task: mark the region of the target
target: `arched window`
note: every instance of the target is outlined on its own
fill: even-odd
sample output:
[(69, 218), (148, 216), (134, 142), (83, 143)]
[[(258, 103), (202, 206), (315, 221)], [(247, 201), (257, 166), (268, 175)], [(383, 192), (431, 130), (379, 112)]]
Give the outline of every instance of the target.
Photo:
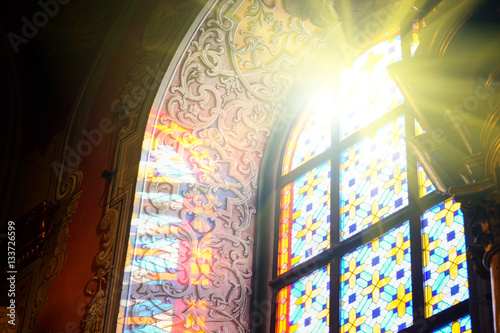
[(275, 241), (274, 279), (270, 282), (275, 300), (273, 323), (275, 332), (397, 332), (405, 330), (419, 332), (470, 332), (471, 326), (468, 303), (469, 288), (463, 216), (459, 204), (449, 197), (439, 194), (408, 149), (405, 139), (424, 132), (406, 107), (403, 96), (385, 69), (390, 64), (412, 56), (418, 46), (418, 22), (414, 22), (414, 40), (401, 39), (399, 26), (392, 27), (371, 38), (332, 81), (337, 89), (327, 87), (311, 98), (292, 127), (284, 149), (277, 179), (277, 233)]

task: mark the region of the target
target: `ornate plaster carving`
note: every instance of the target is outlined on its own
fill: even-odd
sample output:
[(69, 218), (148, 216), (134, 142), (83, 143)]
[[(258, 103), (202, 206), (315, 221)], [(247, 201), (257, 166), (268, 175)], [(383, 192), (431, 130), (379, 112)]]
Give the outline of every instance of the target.
[[(171, 48), (184, 37), (171, 31), (183, 31), (187, 30), (177, 24), (189, 25), (200, 6), (198, 1), (173, 3), (169, 1), (160, 1), (152, 12), (150, 19), (144, 32), (143, 43), (137, 55), (142, 58), (138, 64), (129, 74), (129, 79), (120, 96), (120, 118), (122, 125), (118, 134), (119, 139), (116, 159), (115, 176), (110, 184), (110, 188), (108, 196), (109, 200), (101, 226), (103, 232), (102, 251), (96, 256), (95, 261), (98, 269), (95, 275), (88, 283), (84, 292), (88, 295), (92, 295), (80, 327), (86, 332), (116, 332), (116, 323), (112, 320), (103, 321), (103, 318), (116, 318), (123, 273), (122, 255), (126, 252), (130, 220), (129, 213), (132, 209), (136, 175), (131, 170), (136, 170), (138, 161), (133, 156), (137, 156), (137, 150), (141, 148), (141, 143), (148, 118), (148, 113), (163, 75), (159, 68), (164, 69), (169, 60)], [(164, 13), (168, 13), (170, 20), (164, 20)]]
[(20, 247), (17, 254), (18, 258), (16, 268), (20, 271), (36, 259), (43, 255), (43, 246), (47, 236), (48, 231), (50, 228), (55, 208), (49, 201), (44, 201), (32, 210), (18, 222), (18, 229), (19, 235), (17, 242), (23, 247)]
[(68, 176), (63, 182), (60, 182), (57, 188), (54, 201), (57, 205), (57, 210), (45, 243), (44, 252), (47, 257), (42, 258), (43, 262), (39, 272), (37, 281), (36, 282), (34, 302), (32, 306), (29, 322), (29, 331), (33, 331), (37, 321), (40, 312), (47, 299), (47, 293), (51, 283), (55, 276), (60, 272), (66, 261), (66, 245), (69, 235), (69, 227), (77, 208), (80, 195), (79, 189), (81, 184), (82, 176), (81, 171), (77, 171)]
[[(179, 245), (179, 264), (176, 280), (159, 285), (147, 284), (147, 269), (134, 271), (131, 302), (146, 304), (145, 300), (169, 305), (181, 300), (184, 308), (164, 312), (161, 319), (189, 330), (203, 329), (209, 332), (249, 332), (250, 308), (250, 295), (252, 291), (253, 239), (259, 166), (270, 131), (276, 126), (282, 126), (292, 115), (283, 112), (283, 102), (302, 69), (306, 67), (329, 33), (328, 29), (321, 29), (286, 13), (280, 1), (225, 1), (218, 3), (196, 33), (173, 76), (160, 109), (147, 114), (140, 102), (146, 104), (148, 97), (122, 99), (122, 104), (128, 111), (128, 124), (119, 132), (122, 143), (129, 139), (138, 125), (148, 117), (163, 130), (152, 132), (153, 147), (148, 153), (150, 159), (158, 158), (167, 151), (173, 152), (188, 164), (193, 176), (187, 183), (185, 179), (160, 180), (163, 169), (160, 165), (153, 173), (159, 176), (146, 178), (144, 190), (147, 196), (141, 209), (153, 218), (141, 227), (141, 237), (176, 241)], [(96, 289), (90, 307), (89, 315), (81, 325), (96, 329), (102, 312), (98, 307), (104, 306), (105, 296)], [(156, 58), (152, 55), (132, 72), (133, 81), (126, 85), (125, 96), (132, 96), (132, 90), (143, 82), (148, 68), (157, 68), (149, 60)], [(161, 220), (180, 221), (166, 230)], [(120, 174), (112, 188), (117, 188), (126, 180)], [(146, 77), (147, 84), (154, 84), (151, 77)], [(177, 199), (163, 200), (163, 196)], [(148, 88), (141, 92), (148, 94)]]
[(489, 76), (485, 82), (484, 91), (489, 97), (483, 104), (482, 112), (484, 113), (486, 117), (484, 125), (481, 131), (480, 139), (482, 148), (485, 153), (485, 171), (487, 175), (491, 175), (495, 180), (497, 186), (500, 190), (500, 177), (498, 169), (500, 165), (500, 94), (497, 90), (500, 85), (500, 67), (497, 67)]
[(100, 226), (101, 231), (104, 232), (103, 243), (103, 249), (96, 257), (94, 262), (98, 269), (97, 273), (87, 284), (84, 293), (92, 298), (87, 306), (87, 312), (82, 320), (82, 331), (85, 333), (101, 332), (104, 323), (105, 315), (105, 311), (107, 299), (106, 288), (110, 279), (110, 275), (113, 268), (113, 255), (117, 233), (116, 233), (118, 218), (118, 211), (115, 209), (109, 209), (106, 213), (101, 221)]
[(489, 274), (485, 267), (489, 267), (489, 262), (492, 255), (497, 251), (500, 244), (500, 217), (498, 192), (492, 179), (488, 179), (481, 182), (453, 187), (449, 190), (454, 194), (455, 199), (462, 203), (461, 208), (464, 214), (466, 223), (474, 239), (474, 244), (468, 248), (469, 253), (475, 264), (474, 269), (482, 278), (488, 278)]

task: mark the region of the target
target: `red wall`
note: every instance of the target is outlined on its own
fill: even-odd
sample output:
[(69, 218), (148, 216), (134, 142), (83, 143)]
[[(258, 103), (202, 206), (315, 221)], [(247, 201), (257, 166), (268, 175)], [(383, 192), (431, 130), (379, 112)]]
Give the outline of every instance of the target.
[[(106, 193), (101, 203), (100, 200), (107, 188), (106, 181), (101, 175), (102, 171), (108, 168), (108, 159), (110, 155), (111, 134), (104, 134), (102, 142), (96, 145), (92, 144), (91, 154), (82, 158), (79, 168), (83, 173), (83, 179), (81, 187), (82, 194), (78, 204), (78, 208), (71, 224), (67, 246), (67, 261), (61, 272), (57, 275), (50, 286), (47, 297), (47, 301), (40, 314), (35, 332), (46, 333), (77, 332), (86, 309), (85, 308), (90, 298), (84, 294), (85, 286), (96, 273), (97, 269), (94, 263), (95, 256), (100, 252), (102, 235), (99, 226), (104, 210), (101, 206), (105, 205)], [(89, 115), (86, 131), (90, 132), (98, 130), (103, 119), (113, 119), (111, 107), (114, 101), (118, 98), (127, 81), (127, 75), (140, 59), (136, 54), (141, 41), (144, 24), (153, 6), (153, 1), (144, 1), (138, 10), (130, 25), (123, 35), (101, 82)], [(116, 120), (113, 135), (115, 144), (120, 123)]]

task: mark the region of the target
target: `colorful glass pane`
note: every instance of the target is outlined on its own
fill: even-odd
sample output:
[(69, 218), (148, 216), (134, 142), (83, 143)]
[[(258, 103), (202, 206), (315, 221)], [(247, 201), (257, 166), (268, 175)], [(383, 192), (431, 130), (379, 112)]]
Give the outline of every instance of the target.
[(427, 318), (462, 301), (469, 298), (465, 239), (463, 214), (460, 209), (460, 204), (450, 198), (426, 211), (422, 217), (423, 237), (422, 235), (423, 258), (424, 288), (426, 316)]
[(340, 316), (341, 332), (378, 332), (399, 331), (411, 325), (413, 319), (412, 298), (411, 262), (410, 247), (410, 232), (409, 223), (405, 221), (403, 225), (368, 243), (343, 257), (341, 263), (340, 293), (341, 303), (341, 312)]
[(380, 117), (388, 111), (403, 102), (403, 96), (396, 84), (390, 77), (386, 69), (389, 64), (402, 60), (401, 47), (401, 39), (399, 34), (395, 36), (388, 35), (389, 40), (385, 40), (374, 46), (354, 60), (353, 65), (349, 68), (343, 70), (340, 75), (340, 116), (340, 135), (341, 139), (345, 138), (351, 134), (364, 127)]
[(420, 35), (422, 30), (426, 25), (425, 20), (420, 19), (416, 19), (413, 21), (412, 28), (412, 38), (411, 53), (412, 57), (415, 53), (420, 43)]
[(331, 122), (329, 118), (329, 111), (324, 109), (329, 105), (323, 103), (312, 103), (309, 110), (303, 113), (295, 125), (288, 140), (283, 160), (282, 171), (282, 176), (309, 160), (313, 157), (329, 149), (331, 144)]
[[(419, 198), (421, 198), (430, 193), (436, 190), (436, 188), (430, 179), (422, 166), (418, 163), (417, 164), (418, 181), (419, 191)], [(415, 135), (417, 136), (427, 132), (421, 127), (421, 126), (417, 120), (415, 120)]]
[(408, 205), (408, 194), (407, 171), (404, 118), (401, 117), (377, 131), (375, 135), (368, 137), (341, 153), (340, 176), (340, 203), (341, 241), (376, 223), (385, 217)]
[(331, 171), (330, 162), (328, 161), (310, 171), (284, 187), (281, 192), (281, 209), (278, 260), (278, 275), (285, 272), (328, 248), (330, 243), (330, 193)]
[(416, 136), (420, 135), (424, 133), (426, 133), (426, 131), (425, 131), (417, 120), (415, 120), (415, 134)]
[(328, 319), (329, 313), (330, 277), (330, 266), (329, 265), (320, 269), (292, 284), (280, 290), (277, 296), (276, 329), (276, 333), (302, 332), (306, 333), (327, 332), (329, 325)]
[(430, 193), (436, 190), (436, 189), (432, 182), (428, 176), (424, 169), (421, 165), (417, 163), (418, 180), (419, 190), (419, 197), (421, 198)]
[(472, 332), (470, 315), (464, 317), (437, 330), (433, 331), (433, 333), (470, 333)]

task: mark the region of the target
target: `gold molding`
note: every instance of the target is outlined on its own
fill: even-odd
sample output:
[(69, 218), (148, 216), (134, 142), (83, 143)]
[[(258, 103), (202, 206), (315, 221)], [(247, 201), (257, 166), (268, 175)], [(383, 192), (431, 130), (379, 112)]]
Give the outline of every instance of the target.
[[(481, 146), (486, 155), (485, 160), (485, 171), (488, 176), (492, 176), (494, 178), (498, 188), (500, 189), (500, 180), (498, 177), (496, 170), (500, 165), (500, 132), (499, 128), (500, 124), (500, 98), (490, 97), (482, 106), (482, 111), (486, 118), (480, 134), (480, 138)], [(499, 85), (497, 82), (500, 75), (500, 67), (498, 67), (493, 71), (492, 71), (485, 83), (484, 91), (487, 91)]]
[(33, 305), (30, 314), (28, 330), (30, 332), (34, 330), (40, 313), (47, 300), (47, 293), (52, 282), (56, 275), (60, 272), (66, 261), (66, 245), (69, 235), (69, 227), (78, 206), (78, 202), (80, 198), (81, 192), (79, 191), (83, 175), (81, 171), (73, 172), (64, 182), (58, 184), (56, 191), (56, 202), (58, 206), (52, 226), (45, 243), (44, 250), (46, 254), (42, 260), (42, 264), (36, 282)]
[(50, 201), (42, 201), (42, 202), (25, 215), (18, 223), (18, 231), (20, 234), (17, 240), (18, 246), (16, 265), (18, 271), (22, 270), (35, 260), (43, 255), (43, 247), (48, 233), (51, 229), (51, 225), (56, 207)]
[[(119, 214), (118, 210), (113, 208), (108, 210), (102, 219), (100, 225), (100, 230), (104, 232), (102, 250), (95, 258), (94, 262), (98, 269), (97, 273), (89, 280), (85, 288), (85, 294), (92, 298), (87, 306), (87, 310), (82, 320), (82, 333), (88, 333), (101, 332), (104, 322), (107, 299), (106, 291), (110, 277), (111, 272), (114, 268), (113, 261), (114, 250), (116, 242), (118, 218)], [(92, 289), (92, 284), (96, 284), (95, 289)]]
[[(436, 56), (440, 60), (442, 60), (452, 40), (460, 29), (472, 15), (471, 9), (472, 1), (465, 1), (459, 4), (455, 1), (445, 0), (440, 3), (432, 14), (429, 14), (429, 24), (430, 26), (425, 29), (429, 29), (434, 32), (429, 38), (427, 42), (428, 45), (421, 45), (420, 47), (426, 49), (428, 54)], [(431, 28), (434, 23), (438, 27)], [(435, 22), (432, 21), (436, 18)]]

